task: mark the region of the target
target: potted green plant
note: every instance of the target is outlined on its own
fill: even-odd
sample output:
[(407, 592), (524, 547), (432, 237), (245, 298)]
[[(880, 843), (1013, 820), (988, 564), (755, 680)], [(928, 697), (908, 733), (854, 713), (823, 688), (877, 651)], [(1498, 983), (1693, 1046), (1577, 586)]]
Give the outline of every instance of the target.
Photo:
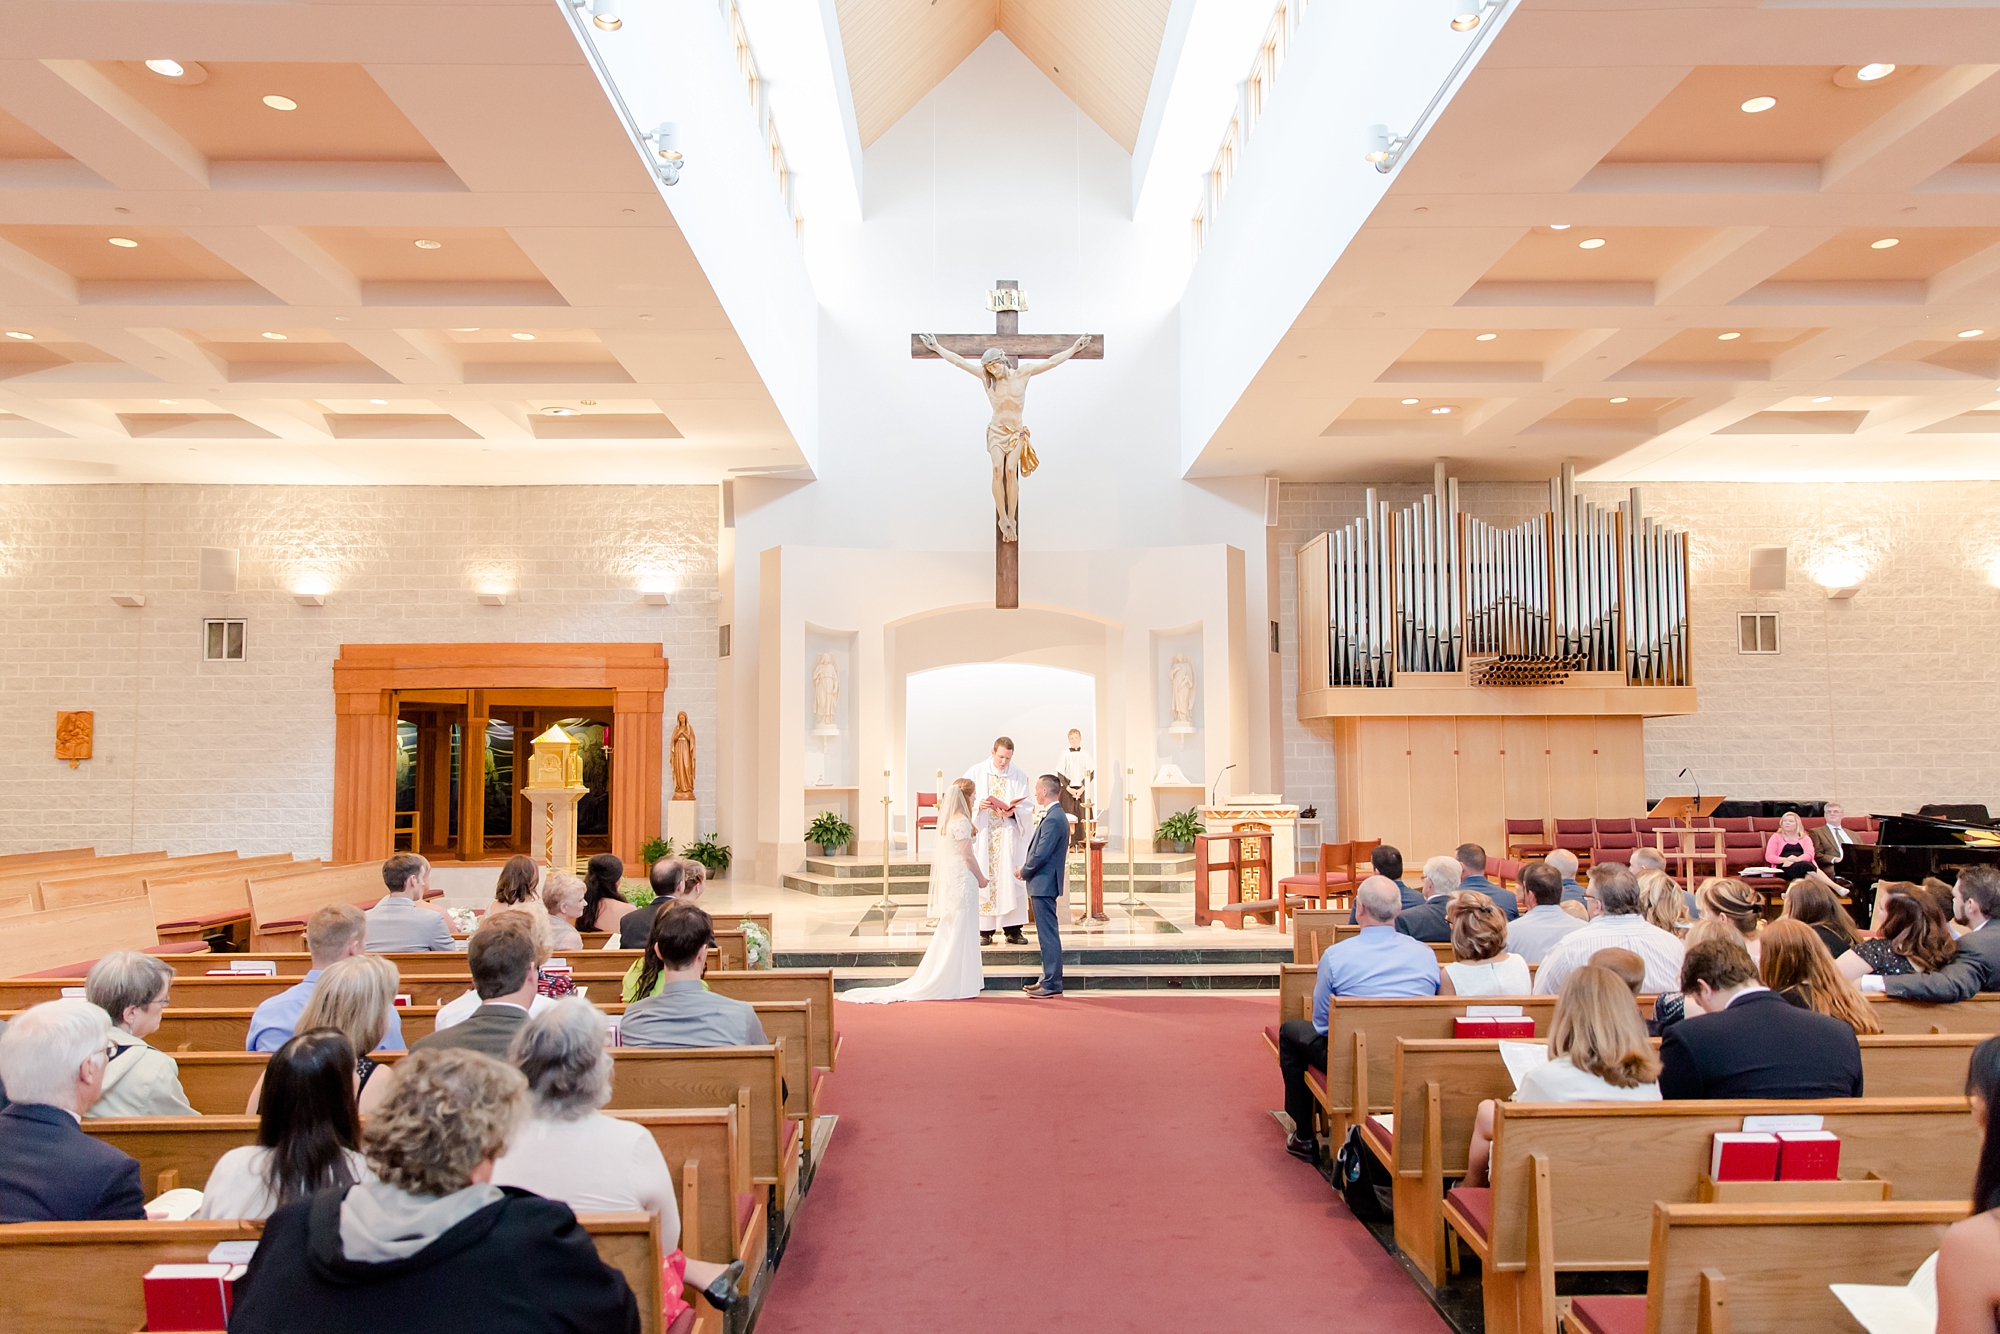
[(639, 848), (640, 857), (647, 871), (657, 862), (674, 855), (674, 846), (671, 840), (667, 840), (654, 836), (644, 841)]
[(853, 826), (833, 812), (823, 810), (818, 812), (806, 830), (806, 842), (820, 845), (823, 855), (830, 857), (835, 855), (848, 844), (854, 833)]
[(1190, 809), (1167, 817), (1158, 826), (1157, 839), (1167, 845), (1167, 850), (1177, 853), (1184, 853), (1188, 851), (1196, 837), (1204, 832), (1203, 825), (1194, 810)]
[(704, 865), (712, 878), (727, 872), (732, 860), (732, 852), (728, 846), (719, 843), (719, 833), (714, 833), (692, 843), (685, 849), (685, 857)]

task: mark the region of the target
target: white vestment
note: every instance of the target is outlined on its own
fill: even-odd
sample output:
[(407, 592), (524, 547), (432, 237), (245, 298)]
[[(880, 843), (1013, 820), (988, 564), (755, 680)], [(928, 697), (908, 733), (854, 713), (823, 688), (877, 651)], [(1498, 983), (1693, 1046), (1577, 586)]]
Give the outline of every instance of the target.
[[(974, 852), (989, 882), (979, 895), (979, 930), (984, 931), (1023, 925), (1029, 919), (1025, 885), (1014, 872), (1026, 851), (1033, 824), (1033, 804), (1026, 800), (1030, 783), (1024, 771), (1010, 764), (1006, 770), (997, 770), (989, 757), (963, 775), (975, 785)], [(1000, 818), (982, 804), (989, 795), (1005, 803), (1017, 803), (1012, 817)]]
[(1086, 776), (1094, 772), (1094, 761), (1090, 752), (1083, 749), (1074, 749), (1065, 751), (1058, 771), (1070, 788), (1079, 794), (1079, 799), (1090, 794)]

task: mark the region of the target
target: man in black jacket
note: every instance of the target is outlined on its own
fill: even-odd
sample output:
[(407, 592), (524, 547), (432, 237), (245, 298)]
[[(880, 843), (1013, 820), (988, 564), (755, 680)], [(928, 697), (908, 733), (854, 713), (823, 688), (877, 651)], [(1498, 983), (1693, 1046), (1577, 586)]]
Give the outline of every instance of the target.
[(480, 925), (468, 944), (468, 963), (480, 1007), (461, 1023), (436, 1031), (412, 1045), (411, 1051), (468, 1048), (505, 1062), (513, 1038), (526, 1023), (538, 989), (533, 933), (523, 913), (500, 912)]
[(1662, 1039), (1660, 1091), (1665, 1099), (1803, 1099), (1863, 1097), (1863, 1072), (1856, 1032), (1845, 1022), (1794, 1006), (1759, 984), (1756, 966), (1740, 943), (1727, 939), (1702, 941), (1687, 949), (1680, 978), (1689, 1009), (1702, 1011), (1667, 1029)]
[(683, 878), (684, 864), (681, 859), (668, 857), (656, 862), (649, 871), (649, 883), (655, 895), (652, 903), (629, 911), (619, 922), (619, 950), (643, 950), (647, 948), (653, 922), (658, 913), (665, 910), (675, 899)]
[(1972, 866), (1961, 869), (1953, 894), (1955, 920), (1970, 929), (1957, 939), (1957, 954), (1951, 962), (1934, 971), (1885, 978), (1871, 974), (1860, 979), (1863, 991), (1884, 991), (1894, 998), (1936, 1002), (1963, 1001), (1980, 992), (2000, 991), (2000, 929), (1991, 924), (2000, 913), (2000, 867)]
[(106, 1012), (78, 997), (42, 1003), (21, 1014), (0, 1038), (0, 1078), (12, 1100), (0, 1113), (0, 1223), (144, 1219), (144, 1198), (138, 1161), (80, 1129), (80, 1117), (98, 1100), (111, 1047)]

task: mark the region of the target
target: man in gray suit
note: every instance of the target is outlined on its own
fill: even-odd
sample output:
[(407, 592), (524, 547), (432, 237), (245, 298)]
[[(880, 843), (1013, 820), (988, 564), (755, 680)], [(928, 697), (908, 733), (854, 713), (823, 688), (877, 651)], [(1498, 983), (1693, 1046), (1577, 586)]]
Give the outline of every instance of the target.
[(423, 857), (410, 853), (396, 853), (383, 864), (382, 873), (388, 893), (366, 912), (365, 951), (370, 953), (448, 951), (464, 948), (453, 939), (445, 916), (422, 905), (427, 890), (430, 865)]
[(538, 989), (533, 931), (522, 913), (503, 913), (482, 924), (469, 942), (468, 965), (481, 1005), (463, 1022), (434, 1032), (412, 1045), (411, 1051), (444, 1048), (466, 1048), (505, 1061), (514, 1036), (525, 1026)]
[(1935, 1002), (1959, 1002), (1981, 992), (2000, 991), (2000, 928), (1993, 925), (1994, 918), (2000, 915), (2000, 869), (1992, 866), (1963, 867), (1953, 891), (1954, 917), (1970, 929), (1957, 940), (1957, 957), (1936, 971), (1886, 977), (1870, 974), (1860, 980), (1862, 991), (1885, 992), (1893, 998)]
[(701, 978), (714, 939), (709, 914), (689, 904), (673, 904), (655, 925), (651, 941), (659, 950), (663, 965), (658, 989), (653, 995), (628, 1005), (620, 1022), (620, 1042), (624, 1046), (670, 1048), (761, 1046), (769, 1042), (752, 1004), (704, 990)]
[(1042, 960), (1042, 978), (1022, 988), (1032, 998), (1048, 998), (1063, 995), (1061, 947), (1057, 910), (1065, 898), (1069, 822), (1058, 802), (1063, 789), (1060, 777), (1044, 774), (1036, 782), (1037, 821), (1018, 874), (1026, 885)]

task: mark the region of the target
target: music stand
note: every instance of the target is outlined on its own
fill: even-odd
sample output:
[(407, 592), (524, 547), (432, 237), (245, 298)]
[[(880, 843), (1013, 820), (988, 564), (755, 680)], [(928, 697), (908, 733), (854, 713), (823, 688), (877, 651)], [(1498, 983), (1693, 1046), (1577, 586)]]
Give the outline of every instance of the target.
[[(1726, 798), (1721, 795), (1699, 797), (1682, 795), (1662, 797), (1649, 812), (1649, 818), (1678, 820), (1682, 826), (1677, 832), (1679, 847), (1670, 851), (1664, 845), (1665, 829), (1655, 831), (1656, 847), (1670, 863), (1678, 860), (1689, 891), (1693, 891), (1696, 878), (1694, 867), (1699, 860), (1713, 858), (1717, 878), (1727, 874), (1726, 841), (1720, 830), (1697, 831), (1692, 823), (1696, 817), (1709, 818)], [(1704, 851), (1693, 846), (1699, 832), (1713, 832), (1716, 843), (1711, 851)]]
[(1663, 796), (1648, 813), (1648, 818), (1678, 820), (1686, 827), (1692, 827), (1692, 820), (1697, 817), (1706, 818), (1712, 816), (1727, 797), (1720, 795), (1703, 797), (1691, 796)]

